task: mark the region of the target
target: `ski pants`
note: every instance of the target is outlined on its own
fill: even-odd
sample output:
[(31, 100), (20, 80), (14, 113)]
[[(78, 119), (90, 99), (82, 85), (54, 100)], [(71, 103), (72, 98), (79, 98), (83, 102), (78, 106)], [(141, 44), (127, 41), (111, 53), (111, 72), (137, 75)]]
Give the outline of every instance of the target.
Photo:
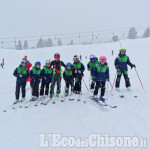
[(95, 85), (96, 82), (94, 81), (92, 81), (91, 85), (91, 89), (94, 89)]
[(77, 77), (79, 78), (75, 78), (75, 82), (74, 91), (81, 92), (81, 85), (82, 77)]
[(16, 94), (16, 99), (19, 100), (20, 92), (20, 88), (22, 92), (22, 98), (25, 98), (26, 94), (26, 88), (25, 90), (26, 86), (26, 83), (17, 83), (16, 81), (16, 89), (15, 96)]
[(56, 82), (57, 82), (57, 94), (60, 94), (61, 92), (61, 78), (60, 74), (56, 73), (54, 76), (54, 78), (52, 78), (51, 88), (50, 93), (52, 96), (54, 94), (54, 90)]
[(44, 94), (44, 88), (45, 90), (45, 95), (48, 95), (49, 91), (49, 87), (50, 83), (48, 83), (42, 82), (40, 92), (40, 96), (43, 96)]
[(100, 82), (102, 81), (96, 81), (96, 86), (94, 91), (94, 95), (98, 95), (98, 91), (100, 87), (101, 89), (101, 96), (104, 96), (105, 94), (105, 90), (106, 88), (105, 87), (106, 81)]
[(65, 92), (68, 92), (69, 90), (70, 85), (71, 86), (71, 90), (73, 93), (74, 88), (73, 81), (74, 83), (73, 79), (71, 82), (66, 81), (66, 88)]
[(39, 83), (37, 82), (31, 82), (32, 92), (32, 96), (34, 96), (38, 97), (39, 95)]
[(126, 71), (119, 71), (117, 74), (116, 84), (115, 87), (118, 88), (120, 87), (120, 82), (122, 74), (123, 74), (125, 81), (126, 87), (130, 87), (131, 86), (130, 81), (128, 76), (128, 72)]

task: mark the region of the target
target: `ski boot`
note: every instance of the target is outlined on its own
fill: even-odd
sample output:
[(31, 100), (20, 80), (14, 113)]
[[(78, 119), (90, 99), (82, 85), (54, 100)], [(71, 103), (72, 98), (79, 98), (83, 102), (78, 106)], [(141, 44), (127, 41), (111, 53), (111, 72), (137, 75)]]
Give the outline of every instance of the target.
[(16, 99), (14, 103), (14, 105), (18, 103), (19, 101), (19, 99)]
[(40, 98), (40, 100), (44, 99), (44, 96), (41, 95)]
[(93, 100), (98, 101), (97, 95), (94, 95), (93, 98)]
[(102, 95), (99, 100), (103, 102), (105, 102), (105, 99)]
[(120, 92), (120, 90), (117, 86), (116, 91), (119, 92)]
[(128, 92), (129, 91), (133, 91), (131, 89), (131, 87), (127, 87)]

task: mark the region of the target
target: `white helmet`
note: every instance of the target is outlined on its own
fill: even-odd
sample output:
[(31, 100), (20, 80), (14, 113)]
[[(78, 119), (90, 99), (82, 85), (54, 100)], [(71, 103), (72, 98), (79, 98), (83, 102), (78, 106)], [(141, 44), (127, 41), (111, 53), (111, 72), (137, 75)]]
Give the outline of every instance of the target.
[(78, 59), (79, 61), (79, 56), (78, 55), (74, 55), (73, 61), (74, 59)]
[(90, 56), (90, 59), (95, 58), (95, 57), (92, 53)]
[(45, 63), (46, 64), (51, 64), (51, 61), (50, 60), (46, 60)]

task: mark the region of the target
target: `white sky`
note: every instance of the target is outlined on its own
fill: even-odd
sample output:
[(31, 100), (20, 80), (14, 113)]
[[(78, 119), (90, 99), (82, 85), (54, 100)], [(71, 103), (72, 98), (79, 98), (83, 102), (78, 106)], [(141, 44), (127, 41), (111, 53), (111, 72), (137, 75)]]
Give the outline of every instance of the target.
[(0, 0), (0, 37), (16, 36), (39, 35), (51, 34), (64, 33), (72, 33), (106, 29), (120, 28), (124, 27), (137, 26), (146, 26), (150, 25), (150, 0)]

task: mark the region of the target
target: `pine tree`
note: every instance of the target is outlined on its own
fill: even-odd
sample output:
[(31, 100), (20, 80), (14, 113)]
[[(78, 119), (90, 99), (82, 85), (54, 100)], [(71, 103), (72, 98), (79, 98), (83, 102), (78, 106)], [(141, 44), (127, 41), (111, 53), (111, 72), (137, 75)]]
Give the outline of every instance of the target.
[(137, 32), (135, 28), (136, 27), (131, 27), (128, 34), (128, 38), (131, 39), (136, 39), (137, 37)]
[(40, 38), (37, 43), (36, 47), (39, 48), (43, 48), (44, 46), (44, 42), (42, 38)]
[(44, 41), (45, 48), (46, 47), (52, 47), (53, 46), (53, 42), (51, 38), (48, 38), (48, 39)]
[(60, 38), (58, 40), (58, 46), (62, 46), (62, 42)]
[(72, 40), (71, 40), (69, 45), (74, 45), (74, 41)]
[(150, 27), (148, 27), (145, 31), (143, 35), (143, 39), (144, 38), (150, 37)]
[(120, 38), (116, 35), (113, 35), (112, 40), (114, 42), (118, 41), (119, 39)]
[(17, 45), (16, 48), (18, 50), (22, 50), (22, 42), (19, 40)]
[(24, 42), (23, 49), (28, 49), (28, 41), (26, 39)]

